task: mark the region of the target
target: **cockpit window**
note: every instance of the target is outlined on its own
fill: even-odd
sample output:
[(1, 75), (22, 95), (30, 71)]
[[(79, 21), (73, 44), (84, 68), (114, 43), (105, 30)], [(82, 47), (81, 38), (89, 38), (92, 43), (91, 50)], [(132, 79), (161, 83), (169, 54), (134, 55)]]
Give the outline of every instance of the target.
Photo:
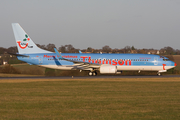
[(171, 61), (169, 59), (165, 59), (164, 57), (163, 61)]

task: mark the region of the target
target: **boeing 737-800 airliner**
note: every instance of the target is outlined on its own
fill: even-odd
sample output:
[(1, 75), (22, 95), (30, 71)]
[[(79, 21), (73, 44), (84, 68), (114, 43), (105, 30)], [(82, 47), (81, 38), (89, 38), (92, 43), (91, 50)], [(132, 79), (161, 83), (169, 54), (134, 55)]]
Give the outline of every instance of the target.
[(107, 74), (111, 73), (116, 74), (120, 73), (122, 71), (157, 71), (157, 75), (162, 75), (159, 73), (165, 72), (169, 69), (173, 68), (177, 65), (174, 62), (165, 57), (157, 55), (143, 54), (108, 54), (80, 53), (62, 53), (60, 54), (55, 48), (55, 53), (53, 52), (47, 51), (40, 48), (36, 46), (36, 45), (29, 36), (22, 28), (18, 23), (12, 23), (12, 26), (17, 46), (18, 50), (17, 58), (22, 61), (26, 62), (32, 65), (36, 65), (40, 66), (54, 69), (67, 70), (88, 70), (90, 76), (93, 75), (97, 75), (97, 71), (98, 71), (102, 74)]

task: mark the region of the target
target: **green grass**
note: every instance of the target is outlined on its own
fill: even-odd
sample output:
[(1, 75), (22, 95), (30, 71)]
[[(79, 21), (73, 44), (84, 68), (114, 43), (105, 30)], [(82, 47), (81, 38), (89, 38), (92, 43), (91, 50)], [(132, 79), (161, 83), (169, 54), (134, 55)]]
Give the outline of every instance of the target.
[(154, 119), (163, 120), (180, 120), (180, 78), (173, 78), (168, 79), (162, 78), (156, 78), (150, 79), (151, 78), (147, 79), (93, 79), (77, 80), (73, 79), (69, 80), (42, 80), (38, 79), (28, 80), (0, 80), (0, 119), (44, 119), (70, 119), (74, 120), (79, 119), (86, 120), (90, 119), (103, 120), (117, 119), (150, 120)]
[(45, 69), (44, 67), (39, 67), (35, 65), (23, 64), (13, 64), (12, 66), (16, 69), (22, 74), (38, 75), (44, 75)]

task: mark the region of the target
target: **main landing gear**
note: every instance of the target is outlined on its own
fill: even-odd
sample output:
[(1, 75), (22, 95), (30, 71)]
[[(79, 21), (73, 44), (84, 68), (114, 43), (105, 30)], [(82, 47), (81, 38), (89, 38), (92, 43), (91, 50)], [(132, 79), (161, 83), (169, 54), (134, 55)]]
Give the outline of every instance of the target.
[(97, 72), (95, 71), (93, 72), (89, 72), (89, 76), (96, 76), (97, 74)]

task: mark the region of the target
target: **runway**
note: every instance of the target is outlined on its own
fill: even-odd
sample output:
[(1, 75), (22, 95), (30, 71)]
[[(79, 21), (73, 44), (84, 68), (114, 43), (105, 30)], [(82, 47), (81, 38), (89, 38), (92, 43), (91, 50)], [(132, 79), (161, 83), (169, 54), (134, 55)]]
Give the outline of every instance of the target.
[(29, 76), (25, 77), (27, 76), (19, 77), (0, 77), (0, 81), (2, 79), (95, 79), (110, 78), (114, 78), (112, 79), (117, 78), (175, 78), (179, 77), (180, 79), (180, 75), (165, 75), (159, 76), (155, 75), (145, 76), (146, 75), (142, 76), (142, 75), (140, 76), (60, 76), (56, 77), (52, 76), (54, 77), (44, 76), (34, 76), (36, 77), (32, 76)]

